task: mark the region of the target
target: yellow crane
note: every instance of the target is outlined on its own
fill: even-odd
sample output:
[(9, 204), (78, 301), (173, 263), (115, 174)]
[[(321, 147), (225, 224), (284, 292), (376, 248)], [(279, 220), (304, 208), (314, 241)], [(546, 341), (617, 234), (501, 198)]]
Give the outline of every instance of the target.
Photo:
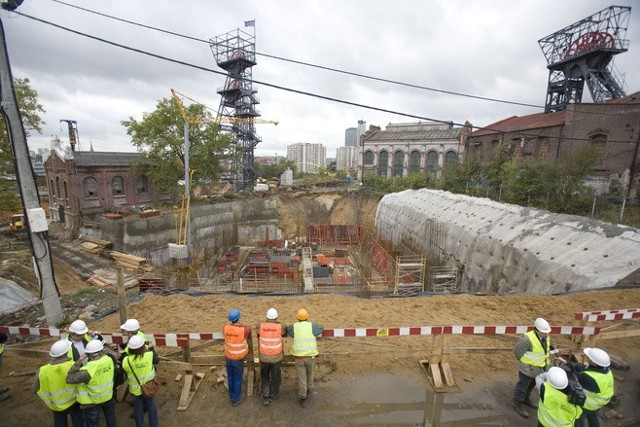
[(172, 95), (183, 119), (190, 124), (204, 124), (212, 122), (216, 123), (235, 124), (251, 123), (260, 124), (269, 124), (278, 125), (279, 121), (257, 118), (224, 117), (210, 118), (195, 116), (190, 116), (187, 112), (182, 101), (181, 97), (189, 100), (194, 103), (201, 105), (210, 110), (214, 111), (204, 104), (199, 102), (194, 99), (171, 88)]

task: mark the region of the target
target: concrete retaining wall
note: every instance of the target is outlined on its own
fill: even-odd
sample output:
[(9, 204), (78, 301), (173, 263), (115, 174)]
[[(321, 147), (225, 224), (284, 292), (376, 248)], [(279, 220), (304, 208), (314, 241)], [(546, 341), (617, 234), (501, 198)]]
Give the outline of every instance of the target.
[(516, 291), (547, 294), (615, 286), (640, 268), (640, 233), (638, 229), (609, 224), (581, 217), (555, 214), (548, 212), (440, 191), (423, 189), (406, 191), (384, 196), (377, 208), (375, 223), (381, 238), (393, 240), (394, 244), (415, 252), (445, 259), (449, 256), (465, 267), (462, 281), (465, 291), (506, 293)]
[[(191, 235), (192, 253), (196, 253), (204, 249), (215, 251), (240, 243), (245, 244), (267, 239), (281, 239), (282, 234), (278, 227), (276, 200), (267, 198), (224, 202), (213, 204), (191, 206)], [(114, 242), (114, 250), (148, 258), (153, 264), (164, 264), (169, 261), (167, 245), (176, 241), (176, 218), (171, 212), (145, 219), (129, 218), (118, 220), (100, 219), (99, 228), (91, 227), (83, 227), (80, 232), (81, 236), (93, 237)]]

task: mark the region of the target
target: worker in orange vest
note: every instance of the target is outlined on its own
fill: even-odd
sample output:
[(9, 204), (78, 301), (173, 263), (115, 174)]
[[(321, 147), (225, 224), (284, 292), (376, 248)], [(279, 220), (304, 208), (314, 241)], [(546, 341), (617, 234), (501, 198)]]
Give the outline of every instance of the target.
[(244, 365), (244, 360), (248, 353), (249, 349), (247, 339), (251, 335), (251, 330), (250, 326), (239, 324), (238, 322), (241, 316), (240, 310), (234, 308), (228, 312), (228, 319), (231, 323), (224, 326), (223, 330), (224, 340), (224, 352), (226, 363), (230, 401), (234, 407), (241, 403), (244, 398), (242, 391), (242, 384)]
[(257, 328), (257, 335), (259, 339), (259, 353), (261, 380), (261, 400), (264, 406), (268, 405), (277, 398), (281, 382), (281, 366), (283, 358), (283, 341), (281, 337), (286, 336), (286, 326), (282, 324), (278, 321), (278, 311), (274, 308), (269, 308), (266, 314), (266, 321), (262, 322)]

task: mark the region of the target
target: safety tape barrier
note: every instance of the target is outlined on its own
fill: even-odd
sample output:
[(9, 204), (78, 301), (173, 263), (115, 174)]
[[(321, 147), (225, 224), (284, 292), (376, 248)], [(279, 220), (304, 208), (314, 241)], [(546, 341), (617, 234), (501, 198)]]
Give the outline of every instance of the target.
[[(322, 337), (368, 337), (427, 335), (459, 334), (474, 335), (496, 335), (523, 334), (533, 329), (531, 326), (465, 326), (452, 325), (448, 326), (433, 326), (411, 327), (381, 328), (356, 328), (334, 329), (324, 329)], [(590, 327), (556, 326), (552, 328), (551, 334), (570, 335), (594, 335), (600, 333), (600, 328)]]
[[(623, 315), (627, 314), (629, 315), (633, 315), (633, 313), (640, 313), (640, 308), (631, 308), (627, 309), (620, 309), (610, 310), (594, 311), (578, 312), (574, 313), (576, 319), (582, 320), (586, 320), (591, 319), (595, 316)], [(612, 319), (597, 318), (589, 321), (602, 320), (618, 320), (618, 318)]]
[[(371, 337), (445, 335), (451, 334), (478, 335), (498, 335), (523, 334), (532, 329), (532, 326), (465, 326), (451, 325), (449, 326), (396, 327), (388, 328), (356, 328), (324, 329), (322, 336), (339, 338), (346, 337)], [(158, 346), (177, 347), (189, 347), (190, 341), (195, 340), (224, 340), (223, 334), (218, 332), (211, 333), (187, 333), (145, 334), (150, 343)], [(67, 331), (54, 328), (41, 328), (0, 326), (0, 331), (12, 335), (51, 337), (67, 338)], [(552, 328), (551, 334), (568, 335), (594, 335), (599, 334), (601, 328), (591, 327), (557, 326)], [(124, 335), (117, 333), (99, 333), (106, 344), (121, 344), (125, 342)]]
[[(635, 311), (639, 309), (632, 309), (633, 311), (623, 311), (613, 312), (598, 314), (597, 313), (587, 314), (579, 318), (588, 322), (602, 321), (623, 320), (636, 319), (640, 318), (640, 311)], [(583, 313), (575, 313), (578, 315)]]

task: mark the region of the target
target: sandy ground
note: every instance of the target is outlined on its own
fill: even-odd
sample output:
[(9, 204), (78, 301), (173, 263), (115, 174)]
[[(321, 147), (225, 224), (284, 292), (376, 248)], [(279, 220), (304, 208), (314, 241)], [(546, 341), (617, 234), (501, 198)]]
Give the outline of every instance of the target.
[[(450, 361), (457, 387), (450, 392), (436, 395), (418, 362), (428, 356), (433, 347), (430, 337), (325, 338), (318, 344), (322, 355), (318, 369), (316, 392), (308, 409), (300, 408), (296, 402), (295, 369), (285, 366), (281, 399), (264, 408), (255, 393), (238, 407), (231, 407), (223, 384), (216, 382), (217, 376), (210, 366), (194, 366), (195, 372), (205, 372), (205, 377), (187, 411), (176, 411), (183, 383), (174, 379), (178, 373), (184, 373), (185, 365), (165, 359), (159, 366), (159, 377), (166, 383), (157, 398), (162, 426), (178, 426), (187, 423), (217, 425), (311, 426), (334, 425), (430, 425), (536, 425), (533, 420), (524, 420), (514, 413), (509, 404), (517, 373), (515, 361), (510, 351), (518, 336), (448, 336), (444, 345), (453, 348), (481, 348), (469, 354), (451, 354)], [(537, 316), (546, 317), (552, 325), (579, 325), (573, 313), (582, 311), (640, 307), (640, 289), (575, 293), (563, 296), (514, 295), (510, 296), (443, 296), (365, 300), (333, 295), (287, 296), (256, 296), (212, 295), (197, 297), (182, 295), (161, 296), (147, 295), (140, 301), (129, 306), (129, 316), (139, 319), (146, 333), (220, 331), (226, 321), (226, 312), (235, 306), (243, 312), (242, 321), (251, 325), (260, 322), (271, 305), (279, 310), (281, 322), (292, 322), (298, 307), (307, 307), (313, 320), (328, 328), (445, 325), (527, 325)], [(32, 376), (8, 376), (9, 372), (27, 372), (46, 362), (46, 353), (20, 352), (10, 349), (6, 353), (1, 381), (11, 387), (11, 398), (0, 403), (3, 420), (0, 424), (8, 426), (45, 426), (51, 424), (50, 413), (30, 391)], [(632, 371), (616, 372), (622, 394), (622, 404), (617, 410), (626, 418), (607, 421), (604, 425), (616, 426), (633, 418), (640, 421), (640, 410), (637, 406), (640, 387), (640, 380), (635, 368), (640, 362), (638, 337), (603, 341), (599, 345), (630, 363)], [(117, 332), (120, 323), (118, 315), (114, 315), (89, 325), (93, 330)], [(119, 426), (133, 426), (128, 403), (119, 403), (118, 408)], [(193, 350), (194, 355), (221, 354), (221, 347), (217, 344), (202, 350)], [(569, 349), (569, 339), (553, 336), (556, 345)], [(164, 357), (175, 352), (176, 348), (160, 348)], [(49, 341), (35, 346), (40, 349), (48, 349)], [(505, 350), (494, 353), (482, 352), (488, 348)]]

